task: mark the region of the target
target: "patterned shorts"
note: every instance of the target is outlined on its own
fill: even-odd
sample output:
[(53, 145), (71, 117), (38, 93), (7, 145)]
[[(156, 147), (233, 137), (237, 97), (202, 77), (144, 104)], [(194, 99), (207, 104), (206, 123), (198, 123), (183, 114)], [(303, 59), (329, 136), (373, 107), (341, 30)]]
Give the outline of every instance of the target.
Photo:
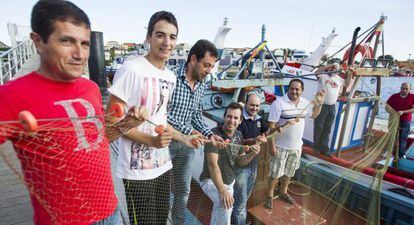
[(273, 178), (279, 178), (283, 176), (292, 177), (294, 176), (295, 172), (300, 166), (300, 160), (302, 149), (288, 149), (277, 147), (277, 152), (276, 156), (272, 157), (270, 161), (270, 176)]

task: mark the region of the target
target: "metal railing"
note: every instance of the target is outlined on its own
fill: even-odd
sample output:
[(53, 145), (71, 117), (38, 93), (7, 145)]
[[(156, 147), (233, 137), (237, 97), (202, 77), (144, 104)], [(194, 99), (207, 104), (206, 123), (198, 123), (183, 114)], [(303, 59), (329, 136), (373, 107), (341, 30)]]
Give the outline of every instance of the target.
[(15, 47), (8, 50), (0, 55), (0, 84), (3, 84), (13, 78), (25, 62), (34, 55), (38, 53), (37, 52), (33, 42), (30, 39), (25, 41), (21, 42)]

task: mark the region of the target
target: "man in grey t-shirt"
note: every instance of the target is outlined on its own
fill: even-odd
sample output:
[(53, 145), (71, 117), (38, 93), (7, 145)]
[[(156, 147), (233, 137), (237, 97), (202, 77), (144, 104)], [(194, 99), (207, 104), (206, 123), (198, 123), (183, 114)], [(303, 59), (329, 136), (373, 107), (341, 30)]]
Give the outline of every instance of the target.
[(200, 176), (201, 186), (203, 190), (213, 202), (213, 207), (210, 224), (230, 224), (230, 219), (234, 202), (233, 193), (233, 188), (235, 177), (235, 164), (242, 165), (248, 164), (259, 152), (259, 148), (257, 145), (246, 148), (242, 146), (242, 135), (237, 129), (242, 119), (242, 106), (237, 103), (233, 102), (226, 109), (224, 115), (224, 122), (223, 126), (214, 128), (211, 130), (216, 134), (229, 142), (221, 148), (215, 147), (211, 144), (207, 144), (204, 151), (205, 153), (203, 170)]

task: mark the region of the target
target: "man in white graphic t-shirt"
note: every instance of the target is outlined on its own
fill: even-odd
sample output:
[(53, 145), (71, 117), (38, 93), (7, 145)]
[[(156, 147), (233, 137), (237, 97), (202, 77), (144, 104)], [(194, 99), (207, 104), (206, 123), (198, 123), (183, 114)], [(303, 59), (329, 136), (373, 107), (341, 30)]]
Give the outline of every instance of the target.
[[(167, 125), (167, 109), (176, 81), (176, 77), (173, 72), (164, 67), (166, 61), (170, 56), (175, 47), (178, 31), (177, 20), (171, 12), (161, 11), (154, 14), (149, 21), (146, 41), (150, 44), (150, 51), (146, 56), (133, 58), (125, 62), (121, 68), (116, 72), (113, 86), (107, 90), (111, 93), (108, 108), (117, 102), (127, 107), (135, 105), (147, 108), (149, 116), (148, 121), (144, 122), (141, 127), (127, 132), (119, 142), (120, 151), (118, 161), (117, 174), (124, 182), (130, 224), (166, 224), (169, 208), (170, 180), (170, 171), (172, 164), (168, 147), (172, 139), (180, 141), (192, 147), (189, 137), (180, 135), (171, 127)], [(155, 125), (161, 125), (165, 127), (156, 133)]]

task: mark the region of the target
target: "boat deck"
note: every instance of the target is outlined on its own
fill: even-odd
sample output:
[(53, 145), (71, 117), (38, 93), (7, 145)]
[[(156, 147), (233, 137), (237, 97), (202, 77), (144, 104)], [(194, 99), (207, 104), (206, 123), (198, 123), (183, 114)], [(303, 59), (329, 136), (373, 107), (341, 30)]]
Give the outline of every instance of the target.
[[(313, 191), (309, 194), (305, 196), (291, 195), (297, 202), (295, 206), (290, 205), (278, 199), (274, 199), (274, 206), (273, 210), (266, 209), (263, 205), (263, 200), (265, 195), (266, 182), (257, 183), (248, 203), (248, 220), (252, 221), (252, 224), (268, 224), (295, 225), (299, 224), (304, 225), (308, 224), (319, 225), (363, 225), (368, 223), (358, 212), (350, 211), (332, 202), (320, 193)], [(208, 197), (203, 192), (196, 181), (193, 180), (191, 190), (189, 201), (187, 207), (194, 216), (203, 224), (209, 224), (212, 207), (212, 203)], [(299, 193), (305, 191), (299, 185), (291, 185), (290, 190)], [(338, 219), (335, 219), (335, 211), (340, 211)]]

